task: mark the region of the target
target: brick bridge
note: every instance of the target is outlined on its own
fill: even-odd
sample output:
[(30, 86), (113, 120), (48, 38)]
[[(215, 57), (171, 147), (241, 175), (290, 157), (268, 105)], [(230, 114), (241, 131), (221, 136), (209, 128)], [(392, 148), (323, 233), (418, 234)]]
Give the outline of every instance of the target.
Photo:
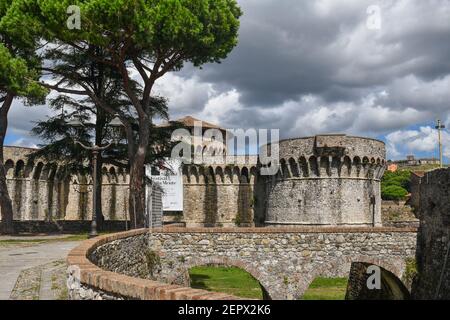
[(234, 228), (230, 229), (216, 228), (173, 228), (157, 229), (147, 235), (149, 248), (160, 256), (160, 267), (156, 273), (158, 280), (173, 284), (189, 285), (189, 276), (188, 271), (191, 267), (205, 265), (219, 265), (236, 266), (245, 270), (258, 280), (266, 298), (275, 299), (297, 299), (301, 297), (315, 278), (319, 276), (330, 277), (348, 277), (352, 263), (360, 262), (380, 266), (381, 270), (398, 279), (402, 279), (407, 258), (413, 258), (415, 254), (417, 229), (411, 228), (309, 228)]

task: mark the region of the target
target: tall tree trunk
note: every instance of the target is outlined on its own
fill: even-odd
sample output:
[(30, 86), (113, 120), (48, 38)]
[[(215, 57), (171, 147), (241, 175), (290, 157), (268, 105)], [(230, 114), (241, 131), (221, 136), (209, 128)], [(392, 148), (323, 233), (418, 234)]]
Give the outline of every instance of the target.
[(130, 159), (130, 193), (129, 202), (130, 214), (131, 228), (140, 228), (144, 227), (145, 217), (145, 166), (145, 160), (147, 151), (149, 144), (150, 122), (148, 118), (140, 122), (139, 127), (139, 143), (136, 151)]
[(8, 123), (8, 113), (14, 98), (14, 94), (8, 93), (5, 100), (2, 105), (0, 109), (0, 203), (2, 222), (2, 232), (6, 234), (10, 234), (14, 233), (13, 218), (13, 213), (12, 202), (8, 192), (6, 178), (6, 171), (4, 165), (4, 159), (3, 148), (4, 142), (6, 135)]
[(145, 192), (144, 175), (145, 173), (144, 168), (144, 164), (136, 164), (142, 161), (134, 161), (131, 167), (130, 174), (130, 186), (129, 207), (130, 223), (132, 229), (144, 227), (145, 221)]

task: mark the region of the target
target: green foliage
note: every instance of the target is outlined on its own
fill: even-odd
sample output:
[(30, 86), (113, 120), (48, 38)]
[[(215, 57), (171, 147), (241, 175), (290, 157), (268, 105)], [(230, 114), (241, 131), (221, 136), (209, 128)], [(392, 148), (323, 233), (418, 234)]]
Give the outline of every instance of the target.
[[(104, 47), (120, 46), (125, 43), (135, 56), (141, 54), (155, 57), (156, 51), (183, 51), (183, 60), (192, 62), (195, 66), (210, 62), (216, 62), (225, 58), (237, 43), (237, 34), (239, 26), (239, 18), (242, 14), (235, 0), (80, 0), (16, 0), (14, 7), (8, 15), (8, 19), (4, 22), (4, 26), (12, 30), (25, 23), (38, 27), (32, 28), (40, 33), (44, 32), (47, 39), (57, 39), (67, 42), (85, 41), (89, 44)], [(68, 17), (67, 8), (71, 5), (79, 5), (81, 15), (81, 30), (70, 30), (66, 25)], [(14, 30), (24, 38), (28, 38), (21, 30)], [(176, 67), (181, 67), (182, 61)]]
[(190, 279), (192, 288), (200, 289), (231, 294), (239, 297), (255, 299), (262, 299), (263, 297), (262, 290), (259, 282), (248, 273), (240, 268), (234, 267), (210, 266), (201, 266), (199, 267), (194, 267), (189, 270)]
[(417, 270), (417, 266), (415, 258), (407, 258), (405, 261), (406, 266), (405, 267), (405, 271), (402, 277), (402, 280), (405, 285), (410, 288), (418, 272)]
[(382, 198), (385, 200), (399, 200), (404, 198), (410, 192), (411, 172), (407, 170), (401, 170), (393, 172), (386, 171), (382, 179), (381, 184), (381, 188)]
[(390, 185), (383, 188), (382, 189), (382, 198), (385, 200), (397, 200), (404, 199), (408, 193), (407, 190), (402, 187), (395, 185)]
[(410, 191), (410, 186), (411, 172), (407, 170), (399, 170), (394, 172), (386, 171), (382, 179), (382, 184), (391, 185), (395, 185), (400, 186), (407, 190), (408, 191)]
[(35, 51), (37, 43), (35, 37), (27, 42), (23, 42), (21, 38), (15, 36), (2, 27), (2, 22), (6, 19), (6, 15), (12, 4), (12, 1), (1, 0), (0, 3), (0, 94), (3, 100), (8, 93), (14, 97), (20, 97), (25, 98), (27, 103), (42, 103), (48, 91), (39, 84), (40, 73), (38, 69), (40, 65), (40, 61), (36, 55)]

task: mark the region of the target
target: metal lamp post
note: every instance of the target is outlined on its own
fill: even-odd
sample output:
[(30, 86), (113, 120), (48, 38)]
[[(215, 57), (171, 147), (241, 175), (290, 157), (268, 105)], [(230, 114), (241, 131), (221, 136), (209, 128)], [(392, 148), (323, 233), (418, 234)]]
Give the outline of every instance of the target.
[[(113, 144), (117, 144), (119, 142), (121, 133), (121, 129), (123, 125), (118, 116), (115, 116), (107, 126), (111, 128), (112, 130), (113, 141), (105, 145), (98, 145), (88, 146), (79, 141), (74, 138), (74, 143), (79, 145), (83, 148), (92, 152), (93, 180), (93, 193), (92, 214), (91, 229), (89, 235), (89, 239), (98, 236), (97, 229), (97, 211), (96, 213), (97, 195), (96, 191), (97, 189), (97, 164), (98, 154), (112, 146)], [(79, 130), (85, 126), (81, 121), (77, 118), (68, 122), (68, 125), (78, 130)]]

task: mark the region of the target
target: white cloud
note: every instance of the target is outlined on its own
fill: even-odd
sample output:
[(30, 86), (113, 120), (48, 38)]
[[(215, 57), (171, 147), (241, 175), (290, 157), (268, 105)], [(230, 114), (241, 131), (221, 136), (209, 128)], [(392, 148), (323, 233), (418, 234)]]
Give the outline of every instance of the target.
[(216, 92), (212, 92), (202, 112), (197, 115), (200, 119), (215, 123), (219, 123), (228, 116), (226, 115), (232, 113), (242, 110), (242, 106), (239, 101), (240, 95), (236, 89), (226, 92), (218, 94)]
[(20, 138), (10, 143), (11, 146), (21, 147), (34, 148), (38, 148), (38, 145), (32, 142), (32, 139), (24, 138)]
[[(405, 155), (406, 154), (413, 154), (419, 152), (425, 153), (429, 156), (438, 157), (438, 135), (437, 130), (430, 126), (423, 126), (416, 130), (398, 130), (387, 135), (386, 140), (388, 148), (388, 156), (396, 159)], [(445, 130), (442, 133), (443, 155), (450, 159), (450, 133)]]

